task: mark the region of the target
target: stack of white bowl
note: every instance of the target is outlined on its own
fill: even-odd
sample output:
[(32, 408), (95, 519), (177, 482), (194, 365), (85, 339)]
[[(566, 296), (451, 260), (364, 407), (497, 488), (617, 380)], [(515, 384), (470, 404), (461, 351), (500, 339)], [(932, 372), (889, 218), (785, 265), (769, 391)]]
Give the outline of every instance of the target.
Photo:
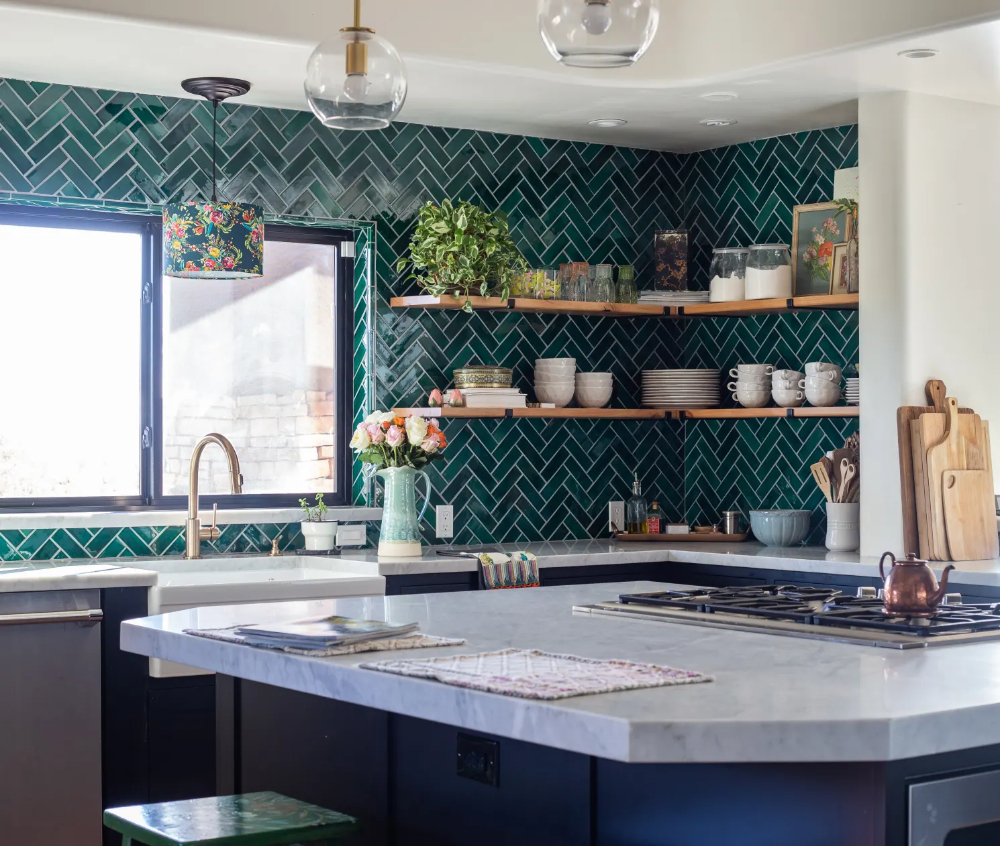
[(828, 407), (836, 405), (842, 397), (841, 389), (842, 373), (841, 367), (828, 363), (820, 362), (806, 363), (805, 397), (811, 405), (819, 407)]
[(859, 405), (860, 401), (860, 377), (852, 377), (846, 379), (845, 399), (849, 405)]
[(534, 390), (536, 398), (540, 403), (550, 403), (559, 408), (566, 407), (573, 399), (576, 388), (576, 358), (552, 358), (550, 359), (536, 359), (534, 375)]
[(761, 408), (767, 406), (771, 398), (771, 382), (774, 369), (773, 365), (767, 364), (741, 364), (730, 371), (730, 376), (737, 380), (728, 384), (729, 390), (733, 392), (733, 399), (741, 405), (747, 408)]
[(772, 396), (777, 406), (785, 408), (796, 408), (801, 406), (805, 396), (804, 392), (806, 373), (788, 369), (777, 371), (772, 374)]
[(576, 374), (576, 387), (575, 396), (578, 405), (583, 408), (602, 408), (610, 402), (613, 390), (613, 373), (592, 372), (588, 373), (581, 372)]

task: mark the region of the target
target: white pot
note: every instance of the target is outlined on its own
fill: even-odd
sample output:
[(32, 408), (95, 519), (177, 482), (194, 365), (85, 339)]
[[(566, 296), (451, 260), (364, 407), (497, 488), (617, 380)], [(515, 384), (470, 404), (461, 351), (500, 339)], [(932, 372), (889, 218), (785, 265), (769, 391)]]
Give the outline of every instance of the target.
[(319, 522), (307, 521), (300, 524), (302, 533), (304, 537), (306, 550), (315, 551), (327, 551), (335, 548), (338, 522), (334, 521), (325, 521)]

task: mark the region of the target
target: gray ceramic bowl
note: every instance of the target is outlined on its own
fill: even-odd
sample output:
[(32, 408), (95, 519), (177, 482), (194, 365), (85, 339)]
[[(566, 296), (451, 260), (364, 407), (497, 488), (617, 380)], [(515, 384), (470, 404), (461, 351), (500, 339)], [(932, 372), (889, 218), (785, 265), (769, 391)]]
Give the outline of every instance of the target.
[(758, 540), (768, 546), (785, 547), (796, 545), (805, 539), (809, 532), (811, 512), (802, 510), (769, 510), (765, 511), (750, 511), (751, 527), (754, 535)]

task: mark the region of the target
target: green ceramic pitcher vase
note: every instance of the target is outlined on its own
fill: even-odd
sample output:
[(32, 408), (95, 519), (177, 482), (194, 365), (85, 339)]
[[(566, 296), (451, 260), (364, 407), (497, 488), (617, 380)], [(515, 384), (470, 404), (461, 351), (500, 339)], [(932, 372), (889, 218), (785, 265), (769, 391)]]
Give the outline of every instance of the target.
[[(421, 555), (421, 541), (419, 522), (427, 508), (431, 493), (431, 485), (428, 475), (423, 471), (408, 467), (387, 467), (376, 472), (384, 481), (385, 490), (378, 551), (380, 557), (408, 557)], [(427, 483), (423, 506), (418, 514), (416, 508), (416, 496), (415, 485), (418, 474)]]

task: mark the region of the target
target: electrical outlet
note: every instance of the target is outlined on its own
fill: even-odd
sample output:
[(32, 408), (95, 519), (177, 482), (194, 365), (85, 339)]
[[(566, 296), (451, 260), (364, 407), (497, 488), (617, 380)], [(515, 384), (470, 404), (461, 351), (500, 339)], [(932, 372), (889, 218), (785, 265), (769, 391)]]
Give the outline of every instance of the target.
[(363, 546), (367, 542), (366, 532), (366, 528), (364, 524), (339, 524), (337, 528), (336, 543), (338, 547)]
[(436, 537), (441, 538), (449, 538), (454, 536), (454, 517), (452, 505), (437, 505), (435, 509), (436, 519)]
[(625, 531), (625, 505), (624, 501), (609, 501), (609, 531), (614, 531), (616, 526), (618, 531)]

